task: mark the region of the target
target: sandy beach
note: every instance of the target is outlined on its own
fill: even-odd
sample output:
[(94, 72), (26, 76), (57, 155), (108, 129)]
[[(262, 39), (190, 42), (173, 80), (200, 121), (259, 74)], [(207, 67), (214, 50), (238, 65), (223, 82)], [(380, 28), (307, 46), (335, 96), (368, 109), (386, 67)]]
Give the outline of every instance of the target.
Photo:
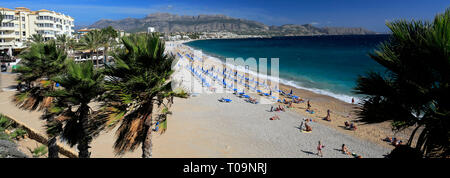
[[(406, 130), (399, 132), (393, 132), (390, 122), (386, 122), (374, 124), (366, 124), (359, 122), (355, 112), (358, 106), (357, 103), (353, 104), (345, 102), (333, 97), (321, 94), (315, 93), (311, 91), (297, 88), (279, 83), (279, 88), (287, 93), (291, 90), (293, 90), (294, 95), (298, 96), (306, 101), (309, 100), (315, 113), (311, 114), (305, 111), (306, 107), (306, 103), (293, 104), (293, 108), (289, 108), (291, 111), (306, 117), (311, 118), (322, 124), (334, 129), (341, 133), (353, 136), (379, 145), (389, 149), (393, 149), (393, 146), (381, 140), (387, 136), (392, 137), (396, 137), (402, 140), (404, 140), (409, 137), (411, 130)], [(176, 42), (174, 43), (169, 43), (169, 50), (176, 49), (173, 51), (194, 55), (193, 49), (183, 44), (185, 42)], [(216, 60), (211, 60), (212, 57), (203, 54), (204, 61), (200, 64), (208, 67), (213, 66), (220, 68), (221, 63)], [(355, 131), (348, 130), (344, 128), (344, 121), (354, 122), (359, 128)], [(323, 120), (328, 109), (331, 111), (331, 122)], [(282, 99), (292, 100), (282, 96), (278, 96)], [(273, 105), (276, 106), (281, 103), (278, 103)], [(179, 46), (175, 49), (173, 46)]]
[[(164, 134), (153, 134), (153, 157), (160, 158), (186, 158), (203, 157), (210, 158), (223, 157), (227, 158), (258, 157), (262, 158), (273, 157), (296, 158), (319, 158), (316, 148), (319, 140), (326, 146), (323, 151), (324, 157), (335, 158), (352, 158), (353, 156), (343, 154), (340, 150), (342, 144), (346, 144), (351, 152), (360, 155), (364, 158), (381, 158), (393, 149), (385, 143), (379, 143), (365, 128), (372, 128), (380, 132), (379, 127), (387, 127), (374, 125), (366, 126), (361, 125), (357, 131), (348, 131), (340, 127), (345, 120), (351, 120), (354, 116), (346, 117), (352, 110), (354, 106), (328, 96), (316, 94), (307, 90), (293, 89), (294, 93), (304, 99), (310, 99), (316, 114), (307, 114), (304, 110), (306, 104), (298, 104), (284, 112), (269, 112), (271, 104), (252, 104), (233, 94), (231, 89), (224, 90), (220, 80), (215, 81), (208, 77), (209, 87), (202, 86), (201, 80), (193, 75), (186, 66), (190, 63), (185, 60), (180, 60), (176, 66), (174, 77), (175, 88), (180, 87), (192, 94), (188, 99), (175, 98), (174, 103), (171, 108), (173, 114), (169, 116), (168, 129)], [(15, 74), (2, 73), (0, 82), (2, 88), (0, 112), (13, 117), (45, 134), (44, 122), (39, 119), (40, 112), (30, 112), (21, 110), (11, 103), (10, 97), (14, 94), (14, 80)], [(101, 133), (91, 144), (92, 157), (115, 157), (112, 147), (115, 139), (115, 128), (110, 131)], [(313, 129), (313, 133), (304, 133), (298, 128), (305, 118), (315, 119), (310, 124)], [(168, 50), (174, 52), (188, 49), (179, 43), (172, 45), (168, 44)], [(326, 108), (331, 108), (333, 122), (322, 121), (318, 119), (325, 116)], [(139, 148), (133, 151), (119, 157), (140, 157), (142, 152)], [(227, 98), (233, 101), (229, 103), (219, 102), (219, 98)], [(279, 116), (280, 120), (270, 120), (269, 118), (275, 115)], [(280, 85), (281, 90), (291, 90), (288, 86)], [(258, 98), (257, 93), (249, 93), (251, 97)], [(210, 63), (204, 62), (209, 65), (216, 64), (214, 60)], [(76, 146), (72, 150), (76, 152)]]

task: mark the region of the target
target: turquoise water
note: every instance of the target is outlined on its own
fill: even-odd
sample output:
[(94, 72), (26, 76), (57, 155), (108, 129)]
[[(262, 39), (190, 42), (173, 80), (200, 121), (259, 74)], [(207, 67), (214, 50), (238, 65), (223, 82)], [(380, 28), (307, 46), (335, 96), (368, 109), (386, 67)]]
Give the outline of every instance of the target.
[(241, 57), (245, 59), (250, 57), (259, 58), (279, 58), (280, 76), (280, 82), (299, 88), (307, 89), (317, 93), (326, 94), (348, 102), (353, 97), (358, 97), (352, 92), (355, 85), (358, 75), (362, 75), (369, 71), (374, 71), (383, 72), (384, 68), (369, 57), (368, 53), (373, 51), (379, 43), (389, 39), (388, 35), (357, 35), (353, 36), (316, 36), (294, 37), (281, 37), (262, 39), (233, 39), (205, 40), (193, 41), (185, 44), (196, 49), (202, 50), (202, 52), (216, 57), (223, 60), (228, 57), (233, 58)]

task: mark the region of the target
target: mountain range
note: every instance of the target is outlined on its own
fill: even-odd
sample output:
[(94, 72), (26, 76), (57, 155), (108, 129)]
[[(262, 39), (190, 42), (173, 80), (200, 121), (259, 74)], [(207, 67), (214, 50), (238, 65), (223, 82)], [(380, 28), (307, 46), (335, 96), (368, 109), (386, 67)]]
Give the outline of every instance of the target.
[(152, 13), (143, 18), (127, 18), (120, 20), (113, 20), (103, 19), (98, 21), (91, 25), (87, 26), (87, 28), (102, 28), (110, 26), (128, 32), (146, 32), (148, 27), (154, 27), (156, 31), (165, 33), (182, 32), (231, 32), (243, 35), (259, 35), (282, 36), (311, 35), (358, 35), (375, 34), (377, 33), (363, 28), (331, 27), (317, 27), (310, 24), (300, 25), (289, 24), (278, 26), (269, 26), (262, 23), (250, 20), (235, 18), (223, 15), (213, 15), (183, 16), (166, 13)]

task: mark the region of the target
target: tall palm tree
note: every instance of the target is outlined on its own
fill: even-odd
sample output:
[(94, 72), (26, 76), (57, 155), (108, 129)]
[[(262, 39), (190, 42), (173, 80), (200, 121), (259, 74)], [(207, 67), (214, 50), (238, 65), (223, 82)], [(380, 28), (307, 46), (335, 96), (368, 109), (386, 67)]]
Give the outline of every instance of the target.
[[(20, 63), (20, 67), (16, 70), (19, 74), (17, 80), (20, 83), (25, 83), (27, 87), (25, 90), (19, 90), (15, 95), (13, 101), (19, 107), (26, 110), (44, 110), (44, 113), (47, 113), (53, 99), (52, 97), (47, 96), (47, 94), (55, 89), (55, 82), (49, 79), (57, 75), (64, 70), (64, 64), (67, 59), (66, 53), (61, 49), (57, 47), (55, 43), (33, 43), (29, 48), (22, 52), (20, 56), (22, 59)], [(49, 153), (49, 157), (58, 157), (58, 150), (56, 146), (56, 137), (53, 135), (49, 135), (50, 138), (48, 143)], [(43, 118), (48, 122), (52, 118)]]
[(108, 52), (109, 48), (114, 46), (117, 42), (116, 40), (118, 36), (118, 32), (113, 28), (110, 26), (106, 27), (108, 28), (104, 28), (102, 29), (103, 39), (103, 45), (104, 49), (103, 53), (104, 57), (104, 64), (106, 64), (108, 57)]
[(66, 34), (64, 34), (56, 36), (56, 43), (58, 46), (66, 51), (67, 51), (67, 43), (68, 43), (70, 39)]
[(80, 45), (81, 45), (80, 49), (85, 49), (90, 50), (90, 55), (92, 60), (93, 60), (94, 52), (97, 54), (96, 57), (96, 61), (95, 63), (97, 68), (98, 66), (98, 48), (101, 47), (102, 43), (102, 32), (98, 30), (93, 30), (84, 35), (83, 37), (80, 41)]
[(164, 115), (168, 113), (166, 108), (162, 116), (154, 120), (152, 116), (154, 104), (165, 105), (164, 99), (172, 96), (187, 97), (185, 92), (172, 92), (170, 78), (173, 72), (171, 68), (174, 56), (164, 54), (164, 42), (160, 41), (159, 36), (142, 34), (122, 38), (125, 48), (114, 54), (114, 64), (105, 66), (105, 75), (109, 76), (106, 81), (105, 87), (107, 91), (104, 96), (105, 106), (103, 110), (108, 116), (108, 122), (110, 126), (114, 126), (120, 123), (117, 133), (117, 138), (114, 145), (116, 154), (122, 154), (127, 151), (133, 150), (140, 144), (142, 144), (143, 158), (148, 158), (152, 156), (152, 126), (157, 119), (164, 124), (166, 121)]
[(55, 97), (55, 100), (52, 104), (50, 115), (56, 118), (47, 124), (48, 132), (56, 135), (60, 135), (62, 139), (72, 146), (77, 145), (79, 152), (78, 158), (90, 158), (89, 145), (93, 139), (100, 131), (101, 122), (97, 122), (93, 116), (95, 113), (88, 104), (95, 100), (103, 91), (103, 86), (104, 77), (101, 72), (94, 69), (93, 65), (90, 61), (78, 64), (72, 61), (69, 61), (66, 72), (53, 78), (53, 80), (59, 83), (63, 88), (49, 93), (49, 96)]
[(450, 8), (443, 14), (437, 15), (433, 22), (412, 21), (410, 22), (401, 20), (386, 24), (392, 32), (390, 40), (381, 44), (375, 52), (370, 54), (371, 58), (388, 69), (385, 74), (371, 72), (364, 76), (360, 76), (357, 82), (356, 93), (363, 94), (368, 97), (362, 103), (362, 109), (358, 114), (363, 121), (370, 123), (388, 121), (392, 121), (393, 128), (397, 130), (413, 127), (413, 131), (407, 143), (411, 148), (415, 136), (418, 135), (415, 149), (427, 157), (448, 157), (450, 152), (450, 134), (449, 130), (450, 126), (450, 56)]

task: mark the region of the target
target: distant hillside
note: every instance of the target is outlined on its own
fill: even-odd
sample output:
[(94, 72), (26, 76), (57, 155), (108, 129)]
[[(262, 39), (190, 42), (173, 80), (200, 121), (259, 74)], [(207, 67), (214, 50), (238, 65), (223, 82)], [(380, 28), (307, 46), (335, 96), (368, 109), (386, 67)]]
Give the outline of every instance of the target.
[(129, 32), (142, 32), (147, 31), (147, 27), (154, 27), (157, 31), (166, 33), (171, 32), (233, 32), (239, 34), (282, 36), (291, 35), (326, 35), (367, 34), (375, 34), (377, 33), (361, 28), (329, 27), (321, 28), (310, 25), (296, 25), (268, 26), (259, 22), (249, 20), (234, 18), (223, 15), (209, 15), (187, 16), (182, 16), (165, 13), (154, 13), (140, 19), (134, 18), (128, 18), (120, 20), (100, 20), (87, 27), (90, 28), (103, 28), (109, 26)]

